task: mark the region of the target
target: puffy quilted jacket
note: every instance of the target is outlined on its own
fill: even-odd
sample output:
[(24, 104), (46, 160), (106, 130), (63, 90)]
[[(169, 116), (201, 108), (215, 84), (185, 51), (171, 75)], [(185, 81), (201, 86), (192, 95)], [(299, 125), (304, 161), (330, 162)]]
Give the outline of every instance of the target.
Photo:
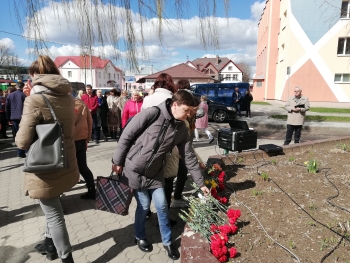
[(142, 111), (136, 115), (126, 127), (121, 136), (114, 154), (113, 160), (115, 164), (124, 167), (121, 180), (134, 189), (151, 189), (163, 187), (164, 183), (164, 170), (166, 159), (166, 155), (170, 153), (173, 148), (177, 146), (180, 156), (184, 158), (187, 168), (192, 176), (195, 183), (200, 187), (204, 186), (204, 182), (196, 156), (193, 149), (187, 128), (184, 122), (176, 120), (169, 111), (171, 99), (169, 99), (157, 106), (161, 109), (160, 117), (141, 134), (147, 124), (157, 113), (156, 108), (149, 108)]

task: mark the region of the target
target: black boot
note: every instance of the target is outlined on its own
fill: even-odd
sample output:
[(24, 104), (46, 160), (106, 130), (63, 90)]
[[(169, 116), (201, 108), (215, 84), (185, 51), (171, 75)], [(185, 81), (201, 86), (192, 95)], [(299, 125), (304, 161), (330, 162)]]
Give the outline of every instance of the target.
[(95, 198), (96, 192), (95, 187), (88, 187), (88, 192), (80, 196), (81, 199), (88, 199), (95, 200)]
[(107, 134), (104, 134), (104, 141), (107, 142), (108, 141)]
[(64, 259), (63, 258), (61, 259), (62, 263), (74, 263), (73, 256), (72, 258), (72, 253), (70, 253), (68, 257)]
[(35, 246), (35, 250), (43, 255), (46, 255), (46, 258), (51, 261), (52, 261), (58, 258), (57, 250), (55, 246), (54, 245), (52, 238), (50, 238), (46, 237), (43, 243), (44, 244), (39, 244)]

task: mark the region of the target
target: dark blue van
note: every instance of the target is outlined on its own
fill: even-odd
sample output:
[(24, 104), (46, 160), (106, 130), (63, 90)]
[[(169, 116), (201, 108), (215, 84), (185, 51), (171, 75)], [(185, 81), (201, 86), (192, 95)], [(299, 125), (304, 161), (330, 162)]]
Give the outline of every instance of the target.
[(233, 106), (232, 95), (234, 92), (236, 87), (238, 87), (242, 95), (241, 104), (241, 110), (245, 111), (245, 107), (243, 102), (246, 92), (250, 87), (249, 83), (245, 82), (239, 82), (237, 83), (217, 83), (199, 84), (195, 84), (191, 86), (191, 90), (195, 93), (207, 96), (207, 98), (216, 102), (222, 103), (229, 106)]

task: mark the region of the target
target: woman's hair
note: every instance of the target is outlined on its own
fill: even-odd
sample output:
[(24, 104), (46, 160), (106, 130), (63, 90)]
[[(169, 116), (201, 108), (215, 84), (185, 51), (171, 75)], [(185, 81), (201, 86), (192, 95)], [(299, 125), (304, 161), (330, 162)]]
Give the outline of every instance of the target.
[(178, 90), (177, 89), (174, 83), (172, 78), (169, 74), (165, 73), (161, 73), (156, 79), (154, 85), (154, 90), (156, 90), (158, 88), (163, 88), (168, 90), (174, 93)]
[(125, 96), (129, 95), (128, 94), (128, 91), (126, 90), (122, 90), (121, 94)]
[(176, 101), (179, 106), (182, 105), (183, 105), (195, 107), (199, 105), (199, 103), (197, 104), (194, 98), (190, 92), (186, 90), (179, 90), (172, 96), (172, 100), (171, 104), (175, 103)]
[(122, 96), (121, 95), (121, 92), (117, 90), (116, 91), (115, 95), (118, 97)]
[(111, 93), (113, 92), (115, 96), (117, 92), (116, 89), (115, 90), (114, 88), (110, 90), (110, 94)]
[(185, 89), (189, 90), (190, 88), (190, 82), (186, 79), (181, 79), (177, 82), (176, 86), (177, 90)]
[(77, 98), (81, 99), (82, 95), (84, 94), (83, 90), (79, 90), (77, 96)]
[(206, 101), (207, 101), (207, 96), (202, 95), (201, 98), (201, 100)]
[(37, 60), (32, 63), (28, 71), (29, 75), (34, 76), (34, 74), (53, 74), (60, 75), (60, 71), (59, 70), (53, 61), (47, 56), (39, 56)]
[(194, 108), (195, 107), (198, 107), (199, 106), (201, 102), (200, 101), (197, 97), (193, 96), (195, 104)]
[(140, 95), (140, 91), (136, 89), (135, 89), (133, 90), (132, 91), (132, 95), (136, 94)]

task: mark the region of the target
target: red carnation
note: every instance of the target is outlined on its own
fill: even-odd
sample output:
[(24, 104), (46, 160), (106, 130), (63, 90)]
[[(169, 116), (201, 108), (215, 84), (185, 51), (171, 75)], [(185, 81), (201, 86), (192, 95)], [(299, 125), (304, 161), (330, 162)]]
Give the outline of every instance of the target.
[(232, 258), (236, 257), (237, 253), (236, 249), (232, 247), (232, 249), (231, 247), (229, 251), (230, 253), (230, 258)]
[(239, 210), (229, 209), (227, 213), (227, 215), (230, 219), (234, 219), (237, 220), (241, 215), (241, 211)]
[(223, 183), (219, 182), (218, 187), (219, 190), (222, 191), (225, 189), (225, 185)]
[(221, 262), (226, 262), (227, 261), (227, 257), (224, 255), (220, 257), (217, 259)]
[(219, 177), (224, 178), (225, 176), (225, 172), (223, 171), (221, 171), (218, 176)]
[(235, 218), (230, 218), (229, 221), (230, 224), (233, 225), (236, 223), (237, 219)]
[(230, 226), (228, 225), (222, 225), (224, 226), (219, 226), (219, 231), (220, 229), (221, 233), (226, 234), (230, 234), (231, 232), (232, 231)]
[(231, 230), (231, 233), (234, 234), (237, 232), (238, 228), (236, 225), (232, 225), (230, 226)]
[(217, 225), (212, 224), (210, 227), (210, 231), (213, 232), (215, 232), (219, 229)]
[(215, 174), (216, 173), (212, 172), (208, 174), (211, 176), (214, 176)]
[(211, 194), (213, 197), (217, 196), (217, 192), (216, 188), (211, 188)]
[(223, 204), (226, 204), (228, 201), (226, 197), (220, 197), (219, 202)]

